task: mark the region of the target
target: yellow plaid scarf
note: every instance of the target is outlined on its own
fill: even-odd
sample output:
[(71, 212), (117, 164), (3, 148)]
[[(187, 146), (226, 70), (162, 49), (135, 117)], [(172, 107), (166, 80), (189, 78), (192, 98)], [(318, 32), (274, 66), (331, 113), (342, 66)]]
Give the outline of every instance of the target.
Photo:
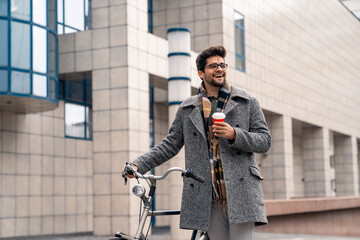
[[(205, 87), (204, 82), (202, 82), (199, 89), (198, 96), (198, 104), (203, 116), (204, 123), (208, 145), (212, 179), (213, 191), (213, 198), (216, 202), (221, 204), (225, 212), (227, 208), (226, 192), (221, 161), (220, 155), (220, 151), (219, 138), (214, 136), (212, 129), (213, 121), (212, 116), (210, 116), (211, 110), (211, 103), (208, 97)], [(226, 80), (224, 84), (220, 89), (218, 96), (218, 101), (217, 105), (216, 112), (223, 112), (225, 108), (227, 102), (231, 91), (231, 86)]]

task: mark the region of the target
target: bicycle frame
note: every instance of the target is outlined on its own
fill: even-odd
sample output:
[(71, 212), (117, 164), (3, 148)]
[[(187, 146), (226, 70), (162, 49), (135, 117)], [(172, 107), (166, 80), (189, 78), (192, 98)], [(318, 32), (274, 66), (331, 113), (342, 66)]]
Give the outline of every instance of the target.
[[(127, 181), (125, 176), (126, 172), (132, 173), (138, 178), (147, 179), (150, 183), (150, 190), (147, 197), (144, 190), (143, 194), (141, 191), (144, 187), (140, 184), (133, 187), (133, 193), (137, 196), (141, 198), (143, 204), (143, 209), (135, 236), (132, 237), (126, 234), (118, 231), (115, 235), (116, 238), (108, 239), (111, 240), (119, 239), (134, 240), (146, 240), (147, 238), (143, 233), (146, 221), (148, 217), (156, 216), (173, 215), (179, 215), (180, 211), (176, 210), (160, 211), (151, 211), (151, 204), (156, 188), (156, 180), (162, 180), (167, 177), (170, 172), (178, 171), (182, 173), (182, 176), (191, 177), (201, 182), (205, 182), (203, 178), (195, 174), (189, 169), (184, 169), (176, 167), (170, 168), (161, 176), (149, 175), (143, 175), (139, 173), (129, 164), (127, 164), (124, 171), (123, 176), (125, 179), (125, 185)], [(195, 240), (197, 232), (198, 231), (194, 230), (192, 235), (191, 240)], [(199, 239), (207, 239), (202, 237)]]

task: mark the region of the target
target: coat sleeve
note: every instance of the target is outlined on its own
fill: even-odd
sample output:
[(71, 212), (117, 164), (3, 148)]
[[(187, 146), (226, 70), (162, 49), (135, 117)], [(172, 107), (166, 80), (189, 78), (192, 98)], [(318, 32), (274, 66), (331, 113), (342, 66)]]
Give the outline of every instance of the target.
[(132, 163), (138, 167), (138, 171), (143, 174), (152, 169), (162, 164), (170, 159), (176, 155), (180, 151), (184, 144), (183, 131), (183, 126), (181, 118), (182, 114), (181, 115), (182, 108), (180, 107), (177, 112), (174, 120), (170, 128), (168, 135), (157, 145), (149, 151), (135, 159)]
[(268, 151), (271, 145), (271, 138), (269, 130), (263, 113), (258, 102), (254, 97), (250, 101), (250, 108), (249, 131), (241, 128), (233, 127), (236, 133), (236, 137), (234, 142), (229, 145), (237, 149), (245, 152), (249, 152), (264, 153)]

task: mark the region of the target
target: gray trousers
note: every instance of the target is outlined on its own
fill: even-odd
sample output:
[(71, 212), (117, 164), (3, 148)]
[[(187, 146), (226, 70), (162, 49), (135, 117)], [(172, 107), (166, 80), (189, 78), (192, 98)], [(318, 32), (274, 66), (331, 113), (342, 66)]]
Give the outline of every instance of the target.
[(211, 218), (210, 227), (208, 233), (210, 240), (255, 240), (254, 231), (255, 224), (252, 222), (248, 223), (230, 224), (228, 218), (227, 214), (223, 211), (221, 205), (217, 205), (213, 203), (211, 211)]

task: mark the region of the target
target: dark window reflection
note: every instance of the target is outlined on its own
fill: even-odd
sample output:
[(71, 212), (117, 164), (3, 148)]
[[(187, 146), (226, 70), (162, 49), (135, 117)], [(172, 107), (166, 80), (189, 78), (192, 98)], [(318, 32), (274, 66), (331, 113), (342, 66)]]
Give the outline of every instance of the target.
[(48, 87), (49, 91), (49, 95), (50, 99), (55, 100), (56, 100), (56, 81), (52, 79), (49, 79), (49, 85)]
[(12, 71), (11, 74), (11, 91), (15, 93), (28, 94), (30, 94), (30, 74), (28, 73), (20, 72), (16, 71)]
[(0, 0), (0, 16), (7, 16), (8, 10), (7, 5), (8, 7), (7, 3), (7, 0)]
[(65, 96), (66, 100), (69, 100), (79, 102), (84, 102), (84, 96), (85, 96), (83, 80), (70, 80), (72, 81), (67, 81), (65, 84)]
[(8, 90), (8, 78), (7, 71), (3, 70), (0, 70), (0, 91), (5, 92), (9, 91)]
[(56, 61), (56, 36), (51, 33), (49, 33), (48, 36), (49, 36), (48, 39), (48, 65), (49, 73), (50, 75), (55, 77), (56, 75), (57, 70), (56, 69), (57, 66)]
[[(56, 29), (56, 1), (54, 0), (49, 0), (48, 3), (48, 24), (49, 28), (55, 31)], [(57, 0), (59, 1), (61, 0)]]
[(11, 22), (11, 59), (12, 67), (14, 67), (26, 69), (30, 69), (30, 25), (16, 22)]
[(24, 20), (30, 20), (30, 1), (28, 0), (12, 0), (11, 3), (11, 9), (10, 9), (12, 17)]
[(8, 22), (5, 20), (0, 20), (0, 59), (0, 65), (3, 66), (7, 66), (8, 52)]

